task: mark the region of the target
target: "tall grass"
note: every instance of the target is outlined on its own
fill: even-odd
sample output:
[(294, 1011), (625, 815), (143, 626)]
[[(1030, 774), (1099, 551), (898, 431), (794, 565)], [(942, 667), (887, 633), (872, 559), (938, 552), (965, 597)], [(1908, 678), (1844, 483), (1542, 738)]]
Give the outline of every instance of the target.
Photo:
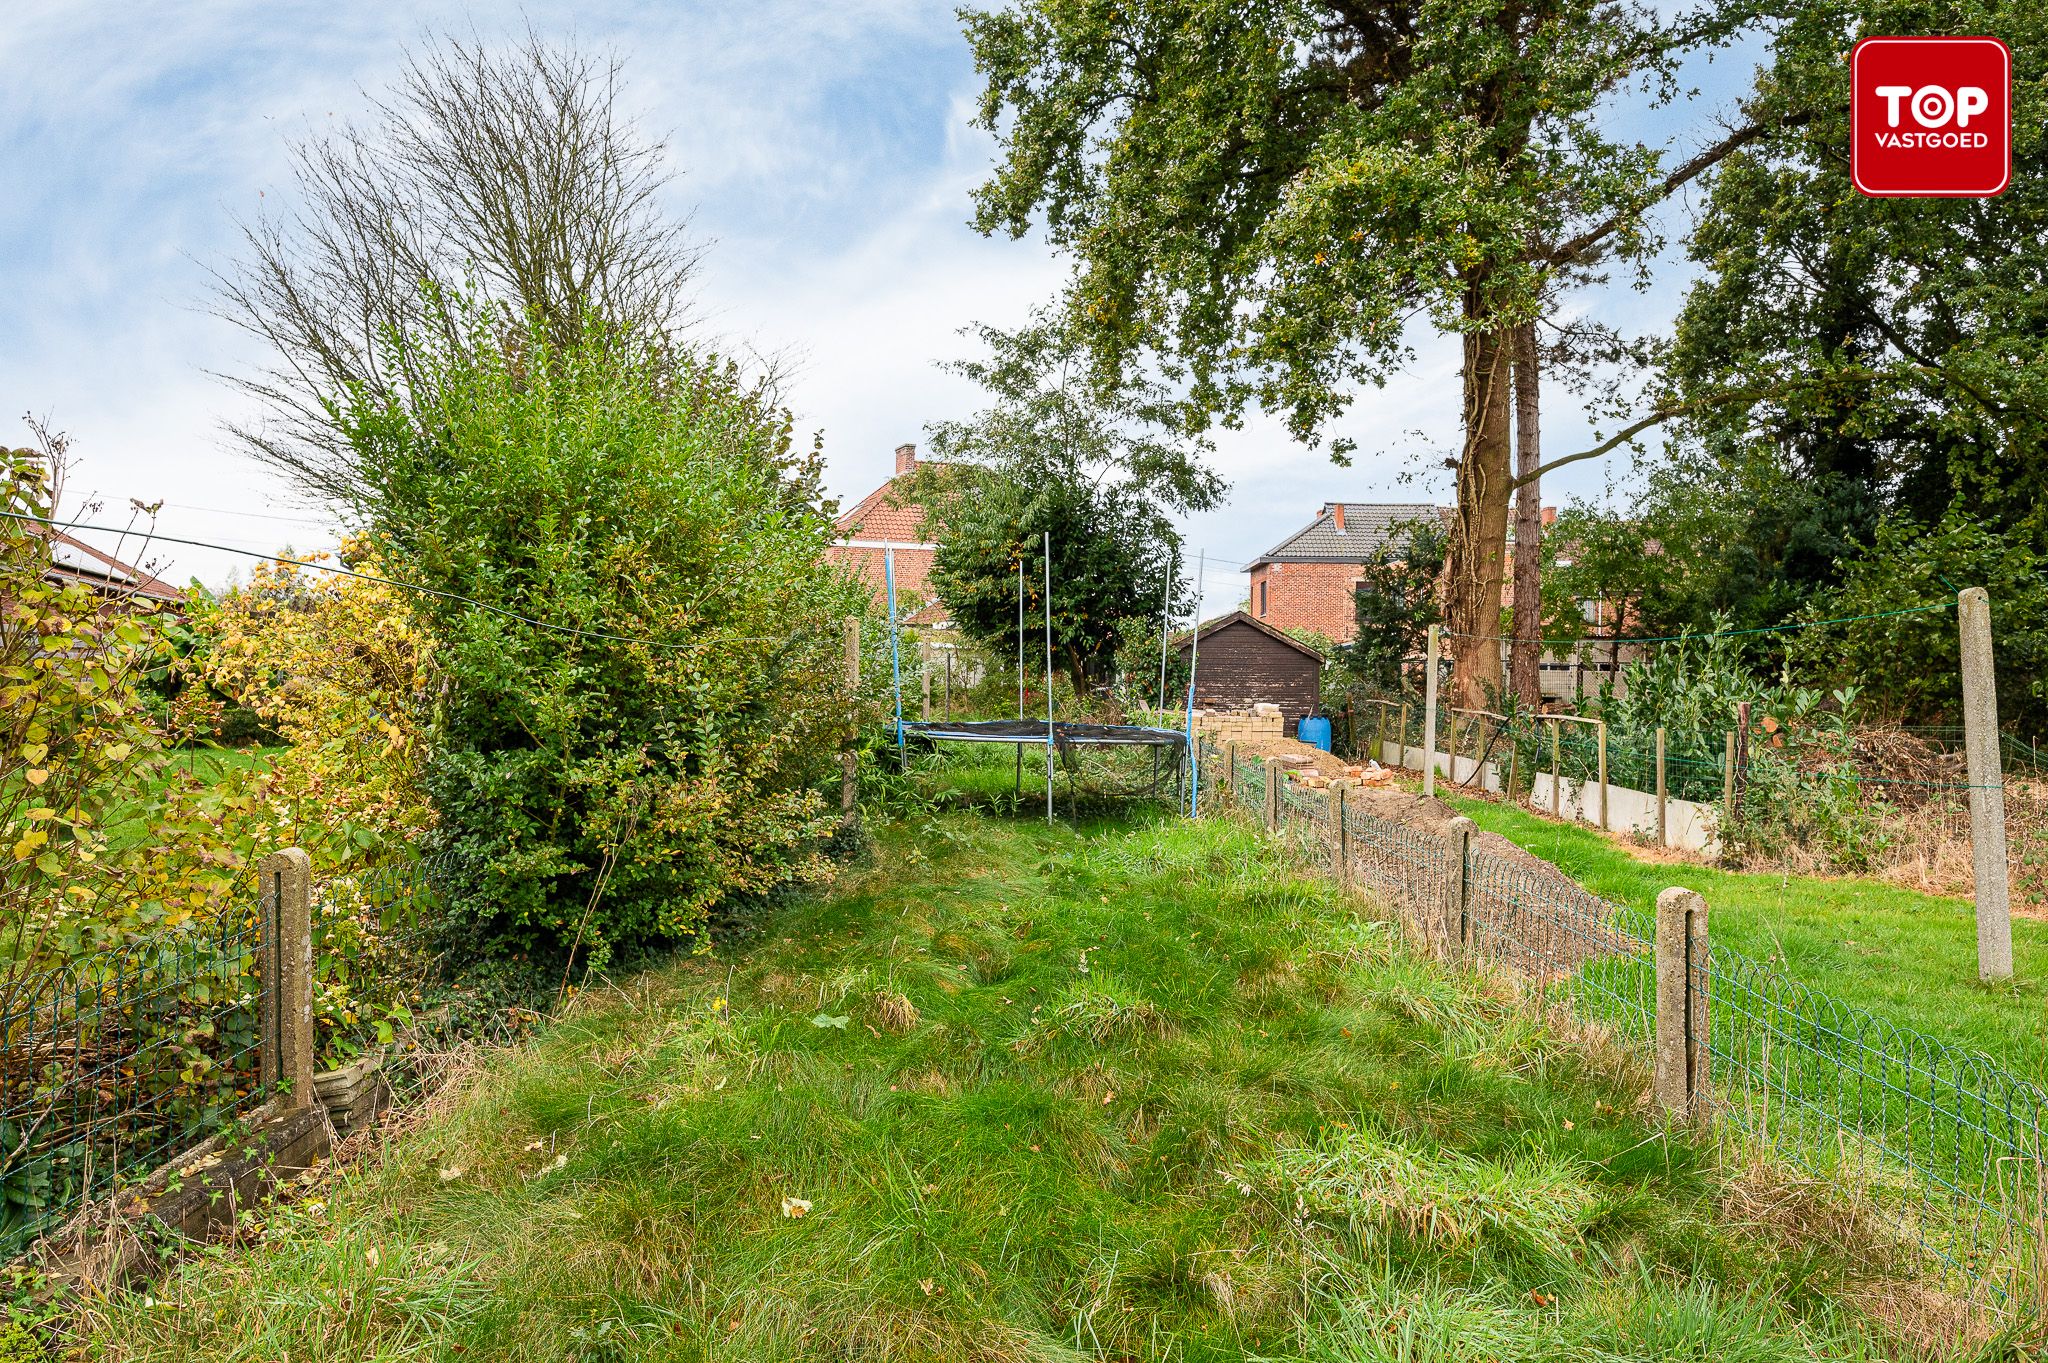
[(1728, 1209), (1739, 1179), (1688, 1133), (1646, 1119), (1641, 1073), (1556, 1031), (1511, 998), (1408, 954), (1372, 908), (1300, 878), (1244, 828), (1155, 812), (1061, 824), (1000, 813), (1012, 776), (1008, 753), (931, 770), (894, 795), (866, 864), (708, 955), (590, 991), (542, 1040), (479, 1065), (417, 1128), (335, 1179), (322, 1198), (273, 1212), (255, 1246), (205, 1253), (152, 1292), (89, 1305), (81, 1320), (94, 1357), (128, 1359), (739, 1359), (1010, 1360), (1879, 1358), (1937, 1346), (1928, 1329), (1887, 1323), (1851, 1303), (1885, 1299), (1861, 1257), (1819, 1231), (1759, 1227)]

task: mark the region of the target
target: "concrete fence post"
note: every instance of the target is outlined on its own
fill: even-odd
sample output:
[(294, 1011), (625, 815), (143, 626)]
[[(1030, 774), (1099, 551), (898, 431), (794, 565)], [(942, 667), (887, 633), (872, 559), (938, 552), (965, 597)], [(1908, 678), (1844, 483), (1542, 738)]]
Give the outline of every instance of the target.
[(1477, 826), (1468, 818), (1459, 815), (1451, 820), (1446, 830), (1446, 845), (1448, 864), (1440, 929), (1446, 955), (1454, 956), (1463, 952), (1470, 944), (1469, 905), (1469, 885), (1466, 870), (1470, 839)]
[(1399, 757), (1394, 765), (1406, 769), (1407, 726), (1409, 718), (1410, 704), (1404, 701), (1400, 707), (1399, 718), (1399, 732), (1397, 738)]
[(1435, 792), (1435, 771), (1436, 735), (1438, 716), (1438, 680), (1440, 649), (1440, 625), (1430, 624), (1427, 631), (1424, 713), (1424, 747), (1423, 794), (1425, 798), (1433, 797)]
[(1370, 757), (1374, 762), (1384, 762), (1384, 722), (1388, 711), (1384, 704), (1375, 706), (1376, 714), (1374, 745)]
[(2002, 756), (1997, 724), (1993, 644), (1988, 594), (1983, 588), (1969, 588), (1958, 594), (1958, 617), (1961, 640), (1961, 661), (1980, 980), (1987, 982), (2009, 979), (2013, 972), (2005, 816), (2002, 782)]
[(1265, 821), (1268, 832), (1277, 832), (1280, 825), (1280, 795), (1281, 771), (1279, 758), (1269, 756), (1265, 761)]
[(1237, 779), (1237, 740), (1233, 739), (1225, 742), (1222, 747), (1223, 796), (1231, 804), (1241, 804)]
[(1655, 937), (1655, 1034), (1654, 1093), (1657, 1103), (1668, 1114), (1679, 1117), (1690, 1116), (1707, 1082), (1710, 1030), (1707, 907), (1702, 894), (1674, 886), (1661, 892), (1657, 899)]
[(919, 666), (921, 689), (921, 720), (928, 723), (931, 719), (932, 703), (932, 673), (930, 653), (926, 650), (920, 647)]
[(259, 958), (262, 994), (260, 1004), (260, 1072), (265, 1087), (286, 1089), (278, 1099), (280, 1111), (307, 1109), (315, 1100), (313, 1046), (311, 887), (311, 862), (306, 851), (288, 847), (262, 858), (257, 869), (261, 908)]
[(1351, 884), (1348, 825), (1346, 814), (1346, 793), (1348, 782), (1336, 780), (1329, 788), (1330, 814), (1333, 828), (1332, 839), (1339, 889), (1348, 892)]
[(1553, 781), (1553, 816), (1561, 818), (1562, 808), (1562, 785), (1560, 739), (1560, 723), (1554, 717), (1551, 721), (1551, 773)]
[(1604, 831), (1610, 828), (1609, 807), (1608, 747), (1608, 726), (1604, 719), (1598, 722), (1597, 733), (1597, 772), (1599, 787), (1599, 827)]

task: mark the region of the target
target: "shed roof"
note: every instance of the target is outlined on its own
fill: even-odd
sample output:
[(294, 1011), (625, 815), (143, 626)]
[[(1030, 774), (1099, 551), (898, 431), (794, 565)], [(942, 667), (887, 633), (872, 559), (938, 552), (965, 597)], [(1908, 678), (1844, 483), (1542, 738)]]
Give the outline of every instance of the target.
[[(1444, 516), (1444, 510), (1431, 503), (1344, 503), (1326, 503), (1314, 522), (1252, 561), (1251, 567), (1262, 563), (1319, 562), (1358, 563), (1388, 542), (1398, 527), (1415, 521)], [(1340, 504), (1344, 509), (1344, 529), (1337, 529), (1335, 509)]]
[[(1237, 623), (1242, 623), (1267, 636), (1320, 662), (1325, 660), (1321, 652), (1242, 610), (1237, 610), (1202, 624), (1198, 632), (1200, 640), (1205, 641), (1222, 629)], [(1188, 650), (1193, 636), (1184, 630), (1174, 641), (1176, 649), (1183, 652)]]

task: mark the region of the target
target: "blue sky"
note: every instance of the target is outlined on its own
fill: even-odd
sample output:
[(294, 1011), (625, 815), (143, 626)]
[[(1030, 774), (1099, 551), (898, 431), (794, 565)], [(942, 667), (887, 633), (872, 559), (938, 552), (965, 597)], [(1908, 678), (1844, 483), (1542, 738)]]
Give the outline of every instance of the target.
[[(803, 428), (824, 431), (832, 491), (857, 498), (886, 476), (896, 444), (922, 440), (926, 423), (971, 413), (976, 391), (934, 366), (964, 351), (956, 330), (976, 320), (1011, 325), (1059, 286), (1064, 268), (1038, 241), (983, 240), (966, 225), (969, 192), (990, 166), (993, 142), (966, 126), (977, 83), (950, 4), (906, 0), (752, 0), (748, 3), (305, 3), (301, 0), (10, 0), (0, 21), (0, 62), (11, 87), (0, 113), (0, 298), (0, 400), (12, 406), (0, 441), (26, 442), (18, 414), (32, 411), (72, 434), (79, 463), (73, 494), (164, 501), (163, 532), (260, 550), (330, 544), (329, 528), (221, 435), (240, 401), (209, 374), (246, 368), (256, 357), (234, 328), (206, 314), (207, 270), (235, 252), (234, 218), (288, 208), (287, 141), (310, 128), (355, 115), (392, 74), (406, 45), (442, 27), (494, 38), (520, 26), (617, 50), (625, 57), (629, 102), (647, 130), (665, 136), (679, 171), (673, 205), (710, 244), (702, 278), (710, 329), (795, 365), (790, 395)], [(1448, 473), (1404, 479), (1453, 443), (1457, 414), (1456, 353), (1425, 337), (1412, 371), (1385, 391), (1362, 395), (1347, 425), (1368, 453), (1341, 469), (1257, 419), (1219, 443), (1219, 468), (1234, 486), (1228, 507), (1189, 524), (1189, 551), (1208, 551), (1207, 608), (1226, 608), (1243, 584), (1238, 566), (1306, 522), (1322, 501), (1447, 497)], [(1675, 111), (1617, 110), (1616, 118), (1687, 149), (1712, 135), (1708, 117), (1746, 83), (1753, 53), (1747, 48), (1698, 72), (1704, 95)], [(1675, 245), (1647, 294), (1620, 287), (1584, 300), (1589, 310), (1637, 329), (1662, 326), (1683, 290)], [(1554, 454), (1582, 447), (1593, 429), (1568, 392), (1550, 391), (1544, 445)], [(1551, 481), (1545, 500), (1602, 492), (1627, 463), (1582, 466)], [(168, 547), (169, 576), (219, 582), (234, 564), (230, 556)]]

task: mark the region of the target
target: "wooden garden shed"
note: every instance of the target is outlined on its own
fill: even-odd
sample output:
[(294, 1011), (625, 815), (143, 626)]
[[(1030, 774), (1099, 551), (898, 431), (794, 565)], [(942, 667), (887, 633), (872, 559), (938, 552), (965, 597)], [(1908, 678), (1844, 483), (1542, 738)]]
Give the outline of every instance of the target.
[(1195, 634), (1183, 634), (1175, 643), (1183, 663), (1195, 652), (1195, 703), (1198, 709), (1247, 709), (1260, 702), (1278, 705), (1286, 721), (1286, 733), (1293, 734), (1300, 719), (1312, 713), (1319, 701), (1322, 654), (1241, 610), (1203, 624), (1199, 630), (1199, 649), (1194, 651)]

